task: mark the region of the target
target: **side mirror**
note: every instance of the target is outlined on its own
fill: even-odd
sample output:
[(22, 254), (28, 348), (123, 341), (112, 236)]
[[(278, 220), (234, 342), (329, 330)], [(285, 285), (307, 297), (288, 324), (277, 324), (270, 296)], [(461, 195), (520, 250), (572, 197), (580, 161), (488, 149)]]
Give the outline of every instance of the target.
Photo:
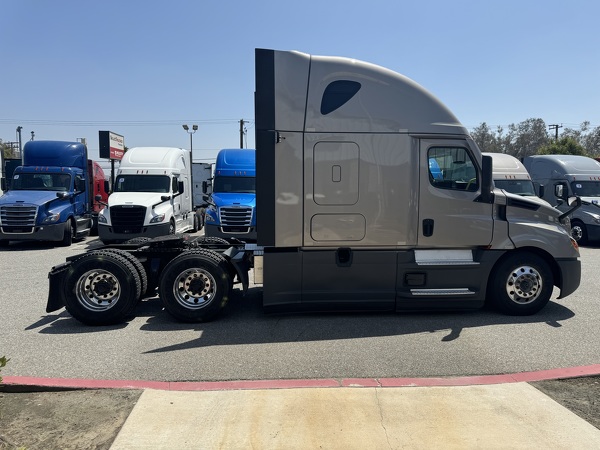
[(108, 180), (105, 180), (104, 183), (104, 190), (107, 194), (108, 193), (110, 189), (110, 185)]
[(6, 191), (7, 189), (7, 185), (6, 180), (5, 178), (1, 178), (0, 181), (0, 188), (2, 191)]
[(539, 197), (542, 198), (543, 198), (545, 193), (545, 189), (544, 185), (539, 185), (538, 194)]
[(67, 199), (70, 195), (70, 193), (66, 191), (60, 191), (56, 193), (56, 197), (60, 199)]
[(203, 181), (202, 184), (202, 191), (205, 195), (206, 194), (208, 189), (208, 185), (207, 181)]
[(556, 183), (554, 187), (554, 192), (556, 197), (561, 200), (566, 201), (568, 200), (568, 188), (565, 183)]
[(185, 193), (184, 192), (184, 185), (183, 181), (179, 181), (178, 184), (178, 190), (179, 194)]

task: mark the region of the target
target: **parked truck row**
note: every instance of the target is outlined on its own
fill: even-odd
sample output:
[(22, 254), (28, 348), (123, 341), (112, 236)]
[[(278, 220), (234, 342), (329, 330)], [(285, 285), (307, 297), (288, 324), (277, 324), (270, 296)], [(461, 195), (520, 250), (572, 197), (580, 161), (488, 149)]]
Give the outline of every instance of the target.
[[(252, 268), (256, 283), (263, 285), (263, 307), (267, 310), (358, 310), (407, 311), (476, 309), (488, 302), (507, 314), (524, 315), (536, 313), (547, 304), (555, 286), (561, 299), (578, 289), (581, 274), (578, 246), (569, 232), (567, 214), (537, 200), (494, 187), (491, 157), (482, 153), (459, 121), (436, 97), (415, 82), (388, 69), (352, 59), (308, 55), (304, 53), (257, 49), (255, 78), (257, 244), (247, 244), (231, 238), (176, 235), (112, 245), (71, 257), (51, 269), (47, 312), (65, 307), (76, 319), (89, 324), (119, 323), (132, 315), (139, 300), (157, 289), (166, 310), (179, 320), (194, 322), (214, 319), (224, 308), (236, 283), (246, 290)], [(557, 188), (555, 193), (566, 203), (567, 191)]]

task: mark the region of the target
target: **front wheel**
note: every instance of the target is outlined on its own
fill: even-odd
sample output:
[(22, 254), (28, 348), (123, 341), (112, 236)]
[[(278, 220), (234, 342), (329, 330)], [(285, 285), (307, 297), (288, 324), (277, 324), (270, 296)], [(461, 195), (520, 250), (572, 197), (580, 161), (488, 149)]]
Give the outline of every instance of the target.
[(538, 255), (526, 252), (521, 252), (507, 257), (494, 269), (488, 291), (491, 301), (497, 309), (507, 314), (524, 316), (534, 314), (541, 310), (548, 302), (551, 296), (553, 288), (553, 277), (548, 263)]
[(212, 320), (218, 315), (228, 302), (232, 283), (229, 273), (227, 260), (221, 254), (205, 249), (198, 249), (185, 252), (172, 260), (164, 269), (159, 286), (160, 297), (167, 311), (178, 320), (185, 322), (199, 322)]
[(571, 235), (579, 245), (584, 245), (587, 241), (587, 233), (585, 225), (579, 221), (573, 221), (571, 228)]
[(71, 245), (72, 244), (73, 236), (73, 227), (71, 221), (72, 220), (67, 220), (63, 233), (63, 237), (61, 241), (61, 246), (67, 247)]

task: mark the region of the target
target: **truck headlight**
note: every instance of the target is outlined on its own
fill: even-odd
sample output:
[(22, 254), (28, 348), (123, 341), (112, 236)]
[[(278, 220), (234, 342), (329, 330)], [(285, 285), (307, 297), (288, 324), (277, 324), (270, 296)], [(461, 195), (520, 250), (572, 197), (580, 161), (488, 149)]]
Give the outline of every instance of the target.
[(57, 214), (50, 214), (44, 219), (42, 223), (46, 224), (50, 224), (55, 223), (60, 219), (60, 213), (55, 213)]
[(205, 214), (204, 221), (205, 219), (205, 223), (208, 222), (214, 222), (216, 221), (214, 217), (213, 216), (209, 214)]
[(165, 214), (163, 213), (164, 214), (160, 214), (152, 218), (149, 223), (158, 223), (163, 222), (165, 218)]
[(107, 218), (102, 214), (98, 214), (97, 218), (99, 223), (108, 223)]

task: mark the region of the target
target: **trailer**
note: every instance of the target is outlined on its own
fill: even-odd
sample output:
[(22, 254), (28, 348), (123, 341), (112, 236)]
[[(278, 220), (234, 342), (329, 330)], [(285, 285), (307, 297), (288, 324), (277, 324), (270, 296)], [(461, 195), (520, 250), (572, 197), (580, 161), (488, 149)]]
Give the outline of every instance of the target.
[(393, 71), (353, 59), (309, 55), (304, 53), (256, 49), (256, 91), (255, 89), (257, 244), (244, 243), (233, 238), (177, 235), (135, 240), (73, 256), (51, 269), (47, 313), (65, 307), (76, 319), (92, 325), (122, 322), (135, 313), (137, 302), (157, 289), (166, 310), (178, 320), (192, 322), (212, 320), (220, 314), (237, 285), (245, 293), (252, 272), (256, 284), (263, 284), (263, 306), (266, 311), (348, 310), (389, 311), (476, 310), (487, 302), (508, 315), (530, 315), (546, 306), (556, 286), (562, 299), (579, 287), (581, 269), (577, 242), (569, 235), (567, 215), (544, 203), (494, 188), (491, 157), (483, 155), (456, 117), (436, 97), (415, 82)]

